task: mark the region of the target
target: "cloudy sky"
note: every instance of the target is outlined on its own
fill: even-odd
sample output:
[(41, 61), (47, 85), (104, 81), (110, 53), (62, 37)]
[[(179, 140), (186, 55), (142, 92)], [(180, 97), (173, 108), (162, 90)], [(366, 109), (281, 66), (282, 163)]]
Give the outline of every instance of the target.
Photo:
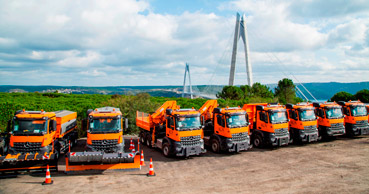
[[(191, 1), (179, 0), (69, 0), (61, 1), (39, 0), (22, 0), (16, 1), (0, 0), (0, 85), (11, 85), (116, 86), (159, 85), (182, 85), (185, 62), (190, 64), (192, 83), (196, 85), (205, 84), (227, 84), (228, 81), (236, 13), (245, 13), (248, 30), (250, 54), (250, 60), (253, 66), (254, 82), (275, 83), (286, 76), (297, 82), (350, 82), (369, 81), (369, 3), (365, 0), (290, 0), (286, 1), (272, 0), (267, 1), (255, 0), (196, 0)], [(244, 48), (240, 46), (237, 60), (235, 84), (247, 84), (244, 52)]]

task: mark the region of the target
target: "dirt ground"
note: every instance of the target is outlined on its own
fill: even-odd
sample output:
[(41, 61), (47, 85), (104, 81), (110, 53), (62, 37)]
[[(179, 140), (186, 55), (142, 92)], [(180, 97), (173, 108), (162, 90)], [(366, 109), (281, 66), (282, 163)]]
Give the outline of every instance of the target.
[[(146, 166), (139, 171), (111, 171), (100, 173), (95, 173), (67, 175), (62, 172), (52, 172), (53, 185), (41, 186), (45, 178), (44, 174), (19, 175), (15, 178), (0, 179), (0, 193), (137, 193), (242, 193), (369, 193), (369, 137), (360, 137), (355, 139), (339, 138), (333, 141), (316, 143), (299, 146), (292, 145), (276, 149), (255, 149), (237, 154), (216, 154), (209, 152), (204, 155), (187, 159), (165, 158), (159, 150), (144, 148)], [(154, 162), (155, 177), (147, 177), (145, 173), (149, 172), (148, 161), (151, 156)], [(63, 169), (63, 161), (59, 161), (59, 169)]]

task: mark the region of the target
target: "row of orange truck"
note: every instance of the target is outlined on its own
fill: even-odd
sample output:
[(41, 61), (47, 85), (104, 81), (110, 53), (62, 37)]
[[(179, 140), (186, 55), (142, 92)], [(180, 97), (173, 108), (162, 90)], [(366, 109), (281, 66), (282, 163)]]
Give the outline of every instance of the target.
[(128, 127), (128, 120), (123, 117), (120, 108), (108, 107), (87, 110), (87, 118), (82, 120), (82, 127), (87, 133), (87, 142), (82, 152), (73, 152), (70, 148), (75, 146), (77, 142), (78, 136), (76, 129), (77, 125), (77, 113), (65, 110), (53, 112), (20, 110), (16, 112), (13, 118), (8, 123), (9, 139), (7, 154), (0, 156), (0, 172), (45, 169), (48, 164), (51, 169), (57, 169), (58, 158), (62, 152), (66, 157), (66, 172), (89, 170), (124, 169), (140, 169), (140, 156), (135, 152), (125, 152), (124, 148), (123, 129)]
[(284, 106), (277, 104), (258, 103), (256, 104), (246, 104), (242, 107), (230, 107), (222, 108), (218, 107), (217, 100), (208, 100), (198, 111), (193, 108), (187, 109), (181, 109), (176, 103), (176, 101), (167, 101), (152, 114), (149, 114), (137, 111), (136, 120), (136, 124), (141, 130), (139, 136), (141, 142), (149, 147), (160, 148), (165, 156), (182, 156), (187, 157), (193, 155), (199, 155), (206, 152), (205, 146), (209, 147), (213, 152), (219, 152), (223, 151), (236, 152), (247, 150), (253, 146), (257, 147), (272, 146), (283, 146), (293, 142), (297, 143), (312, 142), (336, 136), (345, 134), (349, 136), (364, 135), (369, 133), (368, 115), (369, 107), (360, 101), (319, 103), (300, 103), (295, 105), (291, 104)]
[[(252, 145), (256, 147), (271, 146), (283, 146), (293, 142), (297, 143), (318, 141), (319, 139), (345, 134), (349, 136), (369, 134), (368, 114), (369, 108), (359, 101), (323, 103), (303, 103), (294, 105), (290, 104), (285, 105), (260, 103), (256, 104), (246, 104), (242, 107), (218, 107), (217, 100), (209, 100), (198, 110), (192, 108), (184, 109), (179, 107), (175, 101), (167, 101), (153, 113), (149, 114), (137, 111), (136, 124), (140, 129), (139, 140), (142, 144), (160, 149), (166, 157), (173, 156), (186, 157), (202, 154), (206, 152), (205, 146), (214, 152), (238, 152), (250, 149)], [(128, 121), (123, 115), (119, 108), (108, 107), (87, 110), (87, 118), (82, 120), (82, 129), (87, 132), (87, 143), (81, 152), (75, 152), (70, 149), (77, 144), (77, 113), (65, 110), (53, 112), (20, 110), (16, 112), (14, 116), (8, 123), (9, 138), (6, 153), (0, 156), (0, 172), (10, 171), (44, 169), (47, 164), (56, 169), (59, 156), (63, 153), (66, 157), (66, 171), (118, 169), (140, 169), (140, 156), (138, 152), (126, 151), (123, 135), (123, 129), (128, 129)]]

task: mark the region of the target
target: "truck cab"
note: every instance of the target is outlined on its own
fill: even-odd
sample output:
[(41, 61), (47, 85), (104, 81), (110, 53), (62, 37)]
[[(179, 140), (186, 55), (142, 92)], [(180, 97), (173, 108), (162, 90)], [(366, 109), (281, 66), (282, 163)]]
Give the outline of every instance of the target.
[(41, 153), (39, 154), (49, 153), (53, 151), (53, 142), (56, 137), (56, 116), (54, 112), (36, 111), (27, 111), (23, 110), (21, 111), (17, 111), (14, 116), (10, 123), (9, 127), (11, 128), (10, 133), (9, 153), (14, 155), (19, 153), (22, 154), (30, 154)]
[(365, 135), (369, 133), (368, 114), (365, 104), (359, 101), (348, 101), (350, 102), (339, 101), (338, 104), (342, 105), (344, 116), (345, 114), (344, 121), (345, 125), (346, 133), (348, 136), (352, 136)]
[(87, 138), (86, 151), (103, 151), (108, 153), (119, 152), (124, 152), (123, 126), (123, 123), (125, 123), (125, 128), (128, 128), (128, 119), (123, 119), (122, 114), (119, 108), (109, 107), (104, 107), (100, 108), (96, 108), (95, 110), (89, 109), (87, 112), (88, 118), (83, 122), (85, 122), (84, 126), (87, 127)]
[(213, 152), (218, 153), (222, 151), (234, 152), (238, 152), (249, 149), (250, 140), (249, 135), (249, 120), (246, 111), (238, 107), (233, 107), (219, 108), (217, 104), (217, 100), (208, 100), (199, 110), (202, 116), (201, 118), (204, 122), (205, 119), (204, 137), (204, 141), (205, 145), (209, 146)]
[(287, 104), (286, 107), (288, 115), (289, 121), (290, 119), (289, 124), (290, 142), (300, 143), (307, 142), (313, 142), (318, 140), (317, 118), (315, 114), (315, 109), (311, 103), (299, 103), (295, 105), (291, 104)]
[(275, 146), (279, 146), (288, 145), (289, 141), (288, 120), (287, 113), (285, 107), (278, 104), (258, 103), (260, 104), (245, 104), (243, 108), (249, 114), (250, 122), (251, 140), (255, 147), (261, 147), (267, 145)]
[(313, 105), (314, 106), (316, 111), (316, 115), (318, 116), (318, 126), (319, 134), (320, 138), (324, 138), (337, 136), (345, 134), (344, 119), (344, 117), (341, 106), (335, 102), (330, 102), (320, 103), (314, 102)]

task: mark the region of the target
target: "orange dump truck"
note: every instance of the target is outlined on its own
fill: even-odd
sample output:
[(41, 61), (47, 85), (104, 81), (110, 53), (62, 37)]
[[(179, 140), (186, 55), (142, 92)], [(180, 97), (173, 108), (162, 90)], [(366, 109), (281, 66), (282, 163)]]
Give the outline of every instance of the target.
[(234, 152), (238, 152), (249, 149), (250, 140), (248, 132), (249, 132), (249, 126), (248, 117), (246, 111), (238, 107), (218, 108), (217, 100), (208, 100), (199, 110), (201, 114), (201, 118), (205, 121), (204, 136), (204, 141), (205, 145), (209, 146), (213, 152), (218, 153), (222, 151)]
[(255, 147), (272, 146), (279, 146), (288, 145), (289, 141), (288, 120), (287, 113), (285, 107), (278, 104), (256, 103), (258, 104), (244, 104), (243, 108), (249, 116), (251, 141)]
[(71, 141), (73, 143), (77, 141), (78, 135), (75, 130), (77, 125), (76, 119), (78, 114), (75, 112), (65, 110), (53, 112), (37, 111), (27, 111), (23, 110), (16, 112), (13, 118), (9, 123), (8, 129), (11, 133), (8, 152), (10, 153), (5, 156), (0, 157), (0, 171), (7, 171), (30, 170), (42, 169), (46, 168), (46, 164), (50, 164), (50, 168), (57, 168), (57, 160), (61, 152), (65, 152), (68, 148), (68, 142)]
[(116, 169), (125, 170), (136, 170), (140, 169), (140, 155), (135, 152), (125, 152), (124, 147), (123, 128), (128, 128), (128, 119), (124, 118), (119, 108), (109, 107), (102, 107), (94, 110), (90, 109), (87, 112), (87, 118), (83, 120), (83, 129), (87, 130), (87, 140), (86, 147), (84, 152), (74, 152), (72, 151), (67, 154), (66, 163), (66, 172), (92, 170), (118, 170)]
[(143, 113), (137, 111), (136, 120), (136, 125), (141, 129), (140, 136), (140, 141), (149, 147), (155, 147), (161, 149), (165, 157), (173, 156), (188, 157), (192, 155), (199, 155), (206, 152), (204, 148), (203, 135), (203, 126), (200, 121), (200, 112), (194, 109), (181, 109), (177, 106), (176, 101), (167, 101), (152, 114)]
[(368, 114), (365, 104), (359, 101), (350, 101), (348, 102), (341, 101), (337, 102), (342, 106), (345, 116), (344, 120), (346, 132), (347, 135), (350, 136), (365, 135), (369, 133)]
[(289, 123), (290, 143), (295, 142), (295, 143), (312, 142), (317, 141), (318, 139), (317, 118), (315, 114), (315, 109), (311, 103), (300, 103), (295, 105), (291, 104), (287, 104), (286, 107), (288, 115), (289, 121)]
[(313, 105), (314, 106), (316, 110), (316, 114), (318, 117), (318, 126), (319, 134), (320, 138), (325, 138), (342, 135), (345, 134), (344, 120), (344, 116), (342, 111), (342, 107), (338, 104), (334, 102), (332, 102), (326, 103), (328, 102), (322, 103), (314, 102)]

